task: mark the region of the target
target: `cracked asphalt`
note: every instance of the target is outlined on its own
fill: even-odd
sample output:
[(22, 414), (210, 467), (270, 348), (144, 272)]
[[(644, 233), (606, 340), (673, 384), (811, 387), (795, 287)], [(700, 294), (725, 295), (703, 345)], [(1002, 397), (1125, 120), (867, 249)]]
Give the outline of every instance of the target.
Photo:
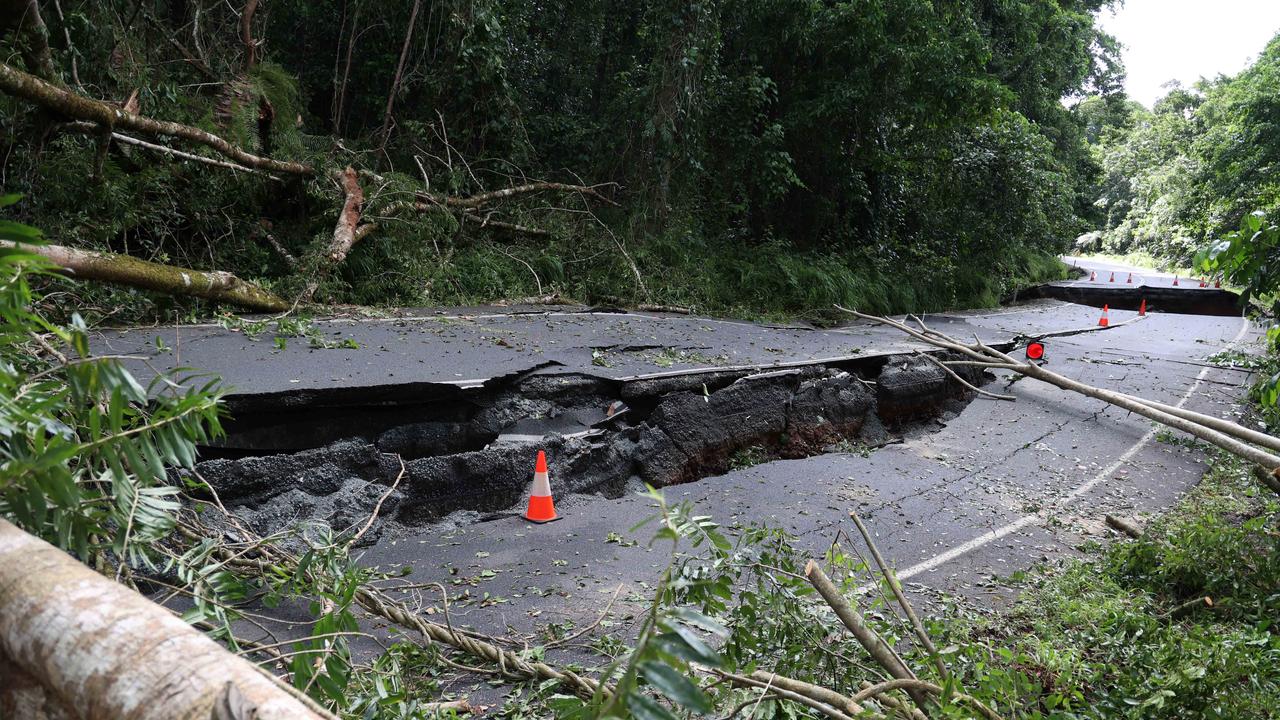
[[(770, 462), (664, 490), (670, 502), (688, 501), (723, 525), (765, 524), (785, 528), (818, 557), (839, 533), (855, 532), (846, 512), (855, 508), (876, 535), (878, 545), (909, 587), (927, 597), (956, 592), (998, 608), (1010, 599), (998, 580), (1037, 564), (1075, 553), (1084, 541), (1112, 537), (1102, 518), (1107, 513), (1142, 519), (1173, 504), (1206, 470), (1206, 454), (1173, 434), (1158, 432), (1152, 423), (1097, 401), (1029, 379), (1015, 381), (1005, 373), (986, 389), (1015, 395), (1016, 403), (979, 397), (963, 409), (872, 453), (829, 453), (805, 459)], [(642, 605), (669, 558), (667, 544), (649, 548), (650, 527), (629, 534), (629, 528), (654, 512), (651, 500), (631, 494), (615, 501), (592, 496), (557, 496), (560, 521), (538, 527), (511, 516), (481, 523), (439, 526), (371, 547), (362, 562), (387, 567), (409, 565), (412, 583), (442, 582), (450, 591), (452, 620), (487, 632), (535, 634), (548, 623), (570, 621), (579, 628), (595, 620), (620, 584), (624, 590), (610, 615), (623, 626)], [(1206, 358), (1225, 349), (1255, 351), (1259, 332), (1242, 318), (1156, 314), (1109, 330), (1048, 339), (1049, 368), (1081, 381), (1232, 419), (1242, 416), (1247, 371), (1211, 367)], [(1024, 307), (931, 317), (931, 324), (980, 329), (982, 335), (1034, 334), (1097, 324), (1096, 308), (1041, 301)], [(1113, 326), (1133, 317), (1136, 313), (1111, 311)], [(416, 598), (426, 607), (440, 604), (429, 592)]]
[[(956, 593), (998, 609), (1011, 598), (1000, 579), (1034, 565), (1074, 554), (1083, 541), (1112, 537), (1102, 518), (1108, 513), (1142, 519), (1172, 505), (1205, 471), (1206, 454), (1175, 434), (1160, 432), (1149, 421), (1068, 391), (1001, 373), (986, 389), (1016, 396), (1015, 403), (978, 397), (958, 412), (908, 431), (901, 441), (870, 452), (833, 452), (804, 459), (769, 462), (664, 490), (671, 503), (685, 501), (723, 525), (769, 524), (794, 533), (801, 548), (819, 556), (839, 534), (855, 532), (846, 514), (857, 509), (909, 589), (925, 599)], [(218, 326), (105, 331), (94, 340), (99, 351), (150, 355), (149, 367), (191, 365), (218, 372), (239, 392), (265, 394), (425, 382), (468, 387), (515, 373), (589, 373), (617, 379), (728, 367), (778, 367), (817, 360), (903, 353), (918, 347), (891, 329), (860, 323), (829, 330), (657, 315), (560, 308), (414, 312), (393, 317), (318, 321), (325, 336), (357, 338), (362, 351), (310, 350), (299, 340), (277, 349), (269, 333), (254, 339)], [(449, 589), (452, 622), (488, 633), (536, 636), (551, 623), (592, 624), (622, 586), (603, 633), (626, 635), (670, 557), (667, 545), (648, 546), (652, 528), (628, 530), (655, 511), (650, 500), (635, 493), (618, 499), (560, 494), (555, 498), (562, 520), (535, 526), (511, 515), (482, 522), (464, 516), (368, 547), (360, 562), (385, 568), (412, 567), (404, 596), (430, 613), (441, 609), (435, 581)], [(1049, 368), (1077, 380), (1232, 419), (1241, 418), (1248, 372), (1209, 364), (1208, 357), (1225, 349), (1256, 352), (1260, 331), (1241, 318), (1154, 313), (1133, 323), (1134, 312), (1111, 310), (1111, 329), (1047, 339)], [(1001, 309), (930, 315), (927, 323), (965, 340), (975, 335), (987, 342), (1096, 327), (1099, 311), (1094, 307), (1044, 300)], [(1166, 278), (1142, 270), (1142, 283), (1164, 284)], [(551, 483), (556, 487), (557, 467), (551, 458)]]

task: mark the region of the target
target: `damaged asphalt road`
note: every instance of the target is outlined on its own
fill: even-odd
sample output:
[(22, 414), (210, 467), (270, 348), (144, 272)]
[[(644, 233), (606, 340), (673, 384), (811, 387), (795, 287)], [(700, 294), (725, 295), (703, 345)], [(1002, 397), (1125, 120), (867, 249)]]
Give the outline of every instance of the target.
[[(552, 622), (583, 626), (594, 621), (620, 584), (624, 590), (612, 614), (623, 624), (647, 598), (668, 559), (666, 547), (649, 548), (647, 530), (628, 530), (655, 510), (638, 492), (648, 482), (726, 526), (766, 523), (787, 529), (817, 556), (848, 526), (847, 510), (858, 509), (908, 586), (1006, 601), (995, 579), (1074, 551), (1084, 539), (1105, 537), (1104, 514), (1134, 516), (1168, 507), (1205, 469), (1202, 452), (1157, 432), (1150, 423), (1090, 399), (1030, 380), (985, 377), (989, 389), (1017, 396), (1016, 404), (975, 397), (908, 354), (916, 348), (893, 330), (862, 324), (824, 331), (678, 317), (562, 312), (325, 323), (326, 331), (359, 338), (361, 350), (274, 349), (270, 336), (254, 340), (218, 327), (111, 332), (97, 341), (114, 352), (152, 351), (152, 363), (220, 369), (248, 409), (227, 447), (206, 449), (200, 470), (231, 508), (260, 533), (318, 519), (339, 530), (363, 522), (385, 493), (380, 520), (364, 538), (362, 562), (387, 569), (408, 565), (414, 587), (438, 581), (450, 590), (453, 621), (488, 632), (535, 635)], [(1258, 334), (1240, 318), (1158, 313), (1132, 324), (1133, 312), (1111, 311), (1112, 329), (1048, 339), (1050, 368), (1081, 381), (1236, 419), (1247, 372), (1207, 366), (1206, 358), (1230, 345), (1245, 351)], [(988, 311), (930, 316), (929, 325), (955, 336), (993, 342), (1096, 326), (1098, 310), (1053, 300)], [(560, 521), (536, 527), (517, 517), (538, 447), (547, 450)], [(285, 410), (272, 417), (269, 404), (281, 400)], [(417, 598), (426, 608), (439, 603), (429, 595)]]
[[(871, 452), (831, 452), (801, 459), (775, 461), (666, 489), (670, 501), (692, 500), (697, 512), (728, 526), (764, 523), (785, 528), (820, 555), (839, 529), (850, 530), (846, 512), (856, 508), (877, 536), (878, 544), (909, 586), (981, 597), (989, 586), (993, 605), (1006, 601), (995, 579), (1072, 552), (1084, 539), (1108, 537), (1103, 515), (1139, 516), (1170, 506), (1205, 470), (1203, 452), (1158, 435), (1152, 424), (1096, 401), (1027, 379), (1004, 389), (1004, 380), (992, 387), (1017, 396), (1016, 404), (978, 398), (955, 414), (945, 412), (931, 431), (915, 430), (902, 442)], [(564, 520), (538, 527), (511, 517), (392, 538), (369, 549), (363, 561), (385, 567), (411, 565), (413, 583), (441, 581), (455, 593), (454, 618), (487, 631), (534, 633), (548, 623), (571, 621), (581, 626), (594, 620), (618, 585), (641, 604), (668, 560), (666, 547), (649, 548), (645, 531), (630, 536), (627, 529), (654, 511), (648, 499), (632, 494), (613, 499), (561, 494), (556, 500)], [(1229, 345), (1245, 350), (1257, 334), (1240, 318), (1154, 315), (1147, 320), (1106, 331), (1057, 339), (1049, 344), (1053, 369), (1080, 380), (1225, 417), (1239, 418), (1245, 372), (1204, 367), (1205, 358)], [(1011, 312), (968, 320), (1017, 333), (1045, 326), (1042, 312)], [(552, 463), (553, 488), (567, 480)], [(623, 605), (614, 612), (621, 618), (637, 608)], [(1080, 309), (1063, 305), (1060, 312), (1075, 315)]]

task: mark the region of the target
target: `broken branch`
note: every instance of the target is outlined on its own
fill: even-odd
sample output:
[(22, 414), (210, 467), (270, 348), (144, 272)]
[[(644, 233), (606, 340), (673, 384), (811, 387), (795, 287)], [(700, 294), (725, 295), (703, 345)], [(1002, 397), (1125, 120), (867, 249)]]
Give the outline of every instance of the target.
[(1106, 524), (1116, 530), (1123, 533), (1128, 536), (1135, 539), (1141, 538), (1143, 534), (1142, 530), (1134, 524), (1126, 519), (1108, 514), (1105, 517)]
[(891, 572), (867, 528), (854, 510), (850, 510), (848, 514), (862, 536), (874, 561), (887, 582), (895, 598), (904, 611), (921, 645), (931, 656), (940, 675), (944, 680), (950, 676), (935, 645), (925, 629), (913, 607), (904, 594), (902, 587), (895, 574)]
[(243, 165), (258, 169), (300, 175), (311, 175), (315, 171), (310, 165), (294, 162), (275, 160), (251, 154), (217, 136), (193, 126), (131, 114), (118, 107), (68, 91), (4, 63), (0, 63), (0, 91), (26, 100), (48, 110), (67, 117), (99, 124), (108, 129), (124, 128), (136, 131), (181, 138), (207, 147)]
[[(110, 137), (116, 141), (207, 165), (255, 174), (260, 174), (273, 180), (280, 181), (280, 178), (258, 169), (214, 158), (194, 154), (145, 141), (115, 132), (111, 132)], [(68, 122), (64, 127), (73, 131), (93, 134), (99, 132), (99, 126), (87, 121)]]
[(343, 171), (335, 171), (334, 176), (343, 190), (344, 203), (336, 222), (332, 240), (321, 264), (299, 297), (299, 302), (305, 303), (310, 302), (323, 277), (329, 269), (343, 262), (351, 250), (369, 231), (368, 226), (358, 229), (364, 197), (356, 171), (348, 165)]
[[(810, 559), (805, 568), (805, 576), (826, 602), (872, 658), (893, 678), (915, 680), (916, 676), (878, 633), (867, 625), (862, 615), (842, 596), (830, 579), (814, 561)], [(911, 690), (909, 693), (917, 706), (924, 707), (928, 704), (928, 696), (918, 690)]]
[(44, 257), (56, 265), (62, 274), (78, 279), (112, 282), (174, 295), (200, 297), (258, 311), (276, 312), (288, 309), (288, 303), (272, 293), (225, 271), (203, 271), (152, 262), (121, 254), (77, 249), (56, 245), (39, 245), (17, 244), (11, 241), (0, 241), (0, 247), (15, 248)]
[[(1175, 414), (1156, 407), (1152, 401), (1144, 401), (1125, 394), (1088, 385), (1053, 372), (1032, 363), (1019, 362), (1009, 355), (990, 348), (975, 338), (975, 345), (966, 345), (934, 330), (927, 334), (887, 318), (869, 315), (837, 306), (837, 308), (861, 318), (896, 328), (929, 345), (959, 352), (977, 361), (975, 365), (1007, 369), (1092, 398), (1098, 399), (1186, 433), (1272, 471), (1280, 470), (1280, 457), (1236, 439), (1253, 431), (1233, 425), (1230, 433), (1213, 429), (1196, 420), (1185, 417), (1186, 413)], [(1215, 420), (1215, 424), (1228, 422)]]
[(523, 194), (551, 191), (574, 193), (590, 196), (603, 203), (617, 207), (617, 203), (601, 194), (597, 189), (610, 184), (590, 186), (577, 185), (554, 182), (537, 182), (463, 197), (443, 196), (422, 192), (418, 193), (419, 198), (451, 207), (466, 208), (477, 208), (492, 202)]

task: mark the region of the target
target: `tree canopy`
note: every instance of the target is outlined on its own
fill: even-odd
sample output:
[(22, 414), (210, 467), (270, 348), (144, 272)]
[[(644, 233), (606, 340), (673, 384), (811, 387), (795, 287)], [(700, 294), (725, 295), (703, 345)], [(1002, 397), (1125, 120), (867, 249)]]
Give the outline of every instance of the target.
[[(27, 194), (22, 215), (66, 244), (233, 272), (282, 294), (345, 302), (412, 304), (479, 301), (553, 291), (587, 300), (677, 303), (717, 312), (797, 312), (841, 301), (883, 311), (995, 301), (1013, 275), (1047, 267), (1035, 262), (1087, 227), (1098, 166), (1089, 150), (1090, 118), (1062, 98), (1115, 97), (1121, 75), (1115, 42), (1094, 25), (1105, 0), (943, 0), (783, 0), (507, 2), (503, 0), (277, 0), (240, 6), (196, 0), (142, 1), (127, 13), (97, 2), (62, 2), (58, 14), (42, 7), (49, 64), (16, 52), (7, 61), (76, 93), (117, 103), (136, 113), (206, 129), (252, 154), (322, 169), (310, 178), (273, 180), (158, 159), (151, 152), (67, 129), (55, 113), (12, 98), (0, 104), (6, 190)], [(471, 214), (389, 206), (422, 191), (460, 197), (528, 183), (531, 178), (603, 188), (616, 207), (542, 194)], [(390, 214), (357, 238), (332, 277), (308, 278), (330, 241), (341, 192), (328, 170), (348, 165), (363, 173), (364, 219)], [(15, 24), (4, 41), (15, 49), (29, 47), (32, 33)]]

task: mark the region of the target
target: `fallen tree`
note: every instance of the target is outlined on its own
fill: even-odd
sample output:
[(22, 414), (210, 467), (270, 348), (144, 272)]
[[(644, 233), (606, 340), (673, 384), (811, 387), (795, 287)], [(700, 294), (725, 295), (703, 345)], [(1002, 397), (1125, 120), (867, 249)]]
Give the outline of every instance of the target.
[[(836, 305), (838, 309), (860, 318), (895, 328), (928, 345), (960, 354), (968, 359), (947, 364), (973, 366), (990, 370), (1007, 370), (1103, 401), (1191, 435), (1261, 467), (1271, 478), (1280, 477), (1280, 457), (1255, 446), (1259, 444), (1269, 448), (1280, 448), (1280, 440), (1222, 419), (1213, 418), (1176, 407), (1089, 385), (1051, 371), (1030, 361), (1022, 362), (975, 339), (975, 344), (967, 344), (929, 327), (916, 317), (918, 329), (888, 318), (866, 314)], [(1266, 482), (1274, 491), (1278, 486)]]
[(230, 273), (221, 271), (203, 271), (152, 262), (121, 254), (77, 249), (56, 245), (29, 245), (0, 240), (0, 248), (16, 248), (45, 258), (53, 263), (61, 274), (78, 279), (105, 281), (175, 295), (196, 297), (224, 302), (255, 311), (278, 312), (288, 309), (289, 305), (285, 300), (254, 284), (245, 281)]
[(299, 175), (311, 175), (315, 172), (313, 167), (304, 163), (276, 160), (252, 154), (218, 136), (196, 127), (170, 121), (158, 120), (130, 113), (119, 107), (69, 91), (4, 63), (0, 63), (0, 91), (27, 100), (56, 115), (71, 119), (96, 123), (109, 132), (121, 129), (179, 138), (205, 146), (241, 164), (255, 169)]
[(51, 706), (70, 713), (64, 717), (158, 720), (176, 718), (256, 718), (260, 720), (332, 720), (332, 715), (266, 675), (250, 662), (231, 653), (171, 613), (120, 584), (105, 578), (56, 548), (0, 518), (0, 709), (6, 717), (19, 716), (23, 709), (40, 711), (32, 717), (46, 716)]

